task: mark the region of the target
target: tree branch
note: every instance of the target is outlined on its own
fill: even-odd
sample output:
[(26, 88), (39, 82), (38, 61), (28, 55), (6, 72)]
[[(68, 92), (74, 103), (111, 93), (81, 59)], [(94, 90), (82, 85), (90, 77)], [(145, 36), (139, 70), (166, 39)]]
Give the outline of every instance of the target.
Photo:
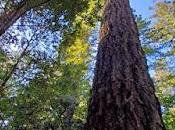
[(17, 61), (12, 67), (10, 71), (4, 79), (0, 87), (2, 87), (0, 89), (1, 91), (4, 90), (4, 86), (5, 87), (8, 80), (9, 80), (16, 69), (19, 63), (24, 56), (29, 45), (29, 43), (27, 46), (23, 51), (20, 56), (17, 60)]
[(13, 5), (15, 6), (11, 8), (15, 8), (13, 9), (9, 11), (9, 10), (4, 12), (0, 17), (0, 36), (5, 33), (6, 30), (11, 26), (23, 15), (28, 11), (32, 9), (33, 8), (35, 8), (45, 4), (51, 1), (52, 0), (25, 0), (21, 2), (17, 5)]

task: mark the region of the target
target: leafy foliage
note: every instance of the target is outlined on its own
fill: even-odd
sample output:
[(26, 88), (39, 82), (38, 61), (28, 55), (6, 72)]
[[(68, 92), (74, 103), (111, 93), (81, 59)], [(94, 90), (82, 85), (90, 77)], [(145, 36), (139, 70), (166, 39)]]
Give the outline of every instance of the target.
[(171, 2), (158, 2), (156, 5), (155, 9), (154, 22), (152, 23), (146, 20), (142, 19), (142, 17), (138, 16), (136, 18), (137, 23), (140, 34), (140, 39), (142, 43), (142, 46), (147, 57), (149, 67), (151, 70), (151, 74), (154, 80), (156, 88), (156, 92), (159, 99), (161, 103), (162, 107), (163, 118), (166, 126), (167, 130), (174, 130), (175, 128), (174, 124), (175, 118), (174, 114), (175, 100), (175, 95), (174, 90), (175, 84), (175, 80), (174, 61), (174, 34), (173, 30), (174, 26), (174, 11), (175, 5)]
[[(16, 42), (23, 51), (27, 44), (27, 48), (25, 53), (20, 53), (24, 56), (16, 56), (12, 53), (14, 61), (17, 59), (18, 63), (13, 73), (8, 81), (9, 86), (5, 95), (0, 100), (1, 107), (0, 108), (2, 116), (1, 121), (1, 129), (7, 129), (11, 130), (16, 129), (70, 129), (82, 129), (85, 122), (87, 106), (87, 102), (90, 95), (90, 84), (86, 76), (88, 69), (88, 65), (90, 61), (90, 56), (89, 52), (91, 47), (88, 40), (88, 37), (98, 18), (97, 11), (101, 6), (94, 0), (87, 1), (82, 0), (74, 1), (54, 1), (47, 6), (40, 7), (34, 10), (29, 11), (26, 15), (22, 17), (17, 25), (19, 28), (12, 27), (11, 29), (22, 31), (22, 35), (27, 35), (26, 39), (22, 41), (19, 36), (18, 31), (12, 33), (17, 38)], [(57, 46), (58, 56), (51, 59), (50, 61), (48, 55), (54, 55), (54, 53), (49, 51), (43, 50), (43, 46), (36, 47), (36, 45), (41, 43), (47, 46), (47, 42), (52, 43), (56, 41), (50, 41), (49, 37), (54, 39), (55, 35), (59, 35), (55, 38), (61, 37), (59, 42), (56, 46)], [(12, 37), (7, 38), (9, 32), (3, 36), (3, 40), (6, 41)], [(25, 79), (26, 75), (30, 80), (29, 82)], [(37, 66), (37, 68), (32, 68), (29, 66)], [(31, 32), (36, 35), (30, 36)], [(18, 26), (22, 23), (22, 27)], [(37, 73), (33, 73), (38, 69)], [(11, 84), (14, 80), (15, 84)], [(7, 46), (11, 44), (12, 43), (8, 43)]]
[(175, 7), (172, 0), (168, 2), (164, 1), (166, 2), (158, 2), (155, 7), (155, 14), (153, 18), (154, 18), (155, 22), (153, 23), (151, 28), (147, 30), (146, 36), (149, 40), (150, 48), (154, 50), (154, 53), (151, 54), (155, 57), (154, 60), (154, 75), (153, 75), (156, 87), (157, 92), (157, 96), (158, 96), (162, 106), (163, 117), (167, 130), (174, 130), (175, 128), (174, 124), (175, 118), (174, 114), (175, 102), (174, 85), (175, 87), (175, 72), (173, 68), (175, 64), (174, 63), (174, 44), (174, 22), (175, 24), (174, 17), (174, 11)]
[[(8, 80), (5, 88), (5, 92), (1, 91), (0, 106), (0, 129), (14, 130), (19, 129), (36, 130), (40, 129), (81, 130), (86, 121), (87, 107), (89, 96), (90, 98), (91, 82), (87, 77), (89, 73), (89, 65), (95, 52), (91, 52), (92, 48), (97, 48), (92, 44), (90, 44), (88, 38), (91, 34), (92, 29), (96, 26), (97, 22), (101, 19), (101, 9), (104, 1), (94, 0), (52, 0), (51, 2), (42, 6), (33, 9), (29, 11), (16, 22), (4, 35), (0, 37), (0, 85), (10, 72), (16, 63), (18, 63)], [(175, 51), (174, 36), (175, 30), (174, 11), (175, 7), (173, 2), (160, 2), (156, 5), (154, 18), (156, 21), (152, 24), (140, 16), (136, 16), (136, 20), (140, 34), (140, 38), (144, 52), (145, 52), (148, 60), (148, 63), (153, 70), (153, 77), (156, 85), (157, 95), (161, 102), (164, 121), (168, 130), (174, 130), (175, 128), (174, 121), (175, 123), (175, 88), (174, 90), (175, 80), (174, 59)], [(4, 11), (15, 9), (13, 4), (17, 5), (19, 2), (14, 3), (10, 0), (4, 0), (4, 10), (0, 10), (0, 16)], [(25, 49), (27, 47), (26, 51), (21, 58), (22, 53)], [(13, 51), (15, 47), (18, 51)], [(34, 2), (33, 0), (29, 2)]]

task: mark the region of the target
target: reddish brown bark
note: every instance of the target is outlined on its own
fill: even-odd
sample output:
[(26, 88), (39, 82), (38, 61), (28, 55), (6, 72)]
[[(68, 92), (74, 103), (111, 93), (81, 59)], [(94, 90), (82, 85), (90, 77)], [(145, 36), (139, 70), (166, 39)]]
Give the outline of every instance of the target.
[(86, 130), (166, 130), (162, 121), (161, 113), (159, 101), (155, 95), (155, 91), (153, 83), (149, 76), (145, 58), (139, 41), (137, 28), (130, 8), (128, 0), (106, 0), (105, 8), (104, 13), (104, 20), (102, 26), (100, 40), (97, 57), (96, 70), (93, 85), (93, 92), (89, 107), (87, 122), (86, 126)]

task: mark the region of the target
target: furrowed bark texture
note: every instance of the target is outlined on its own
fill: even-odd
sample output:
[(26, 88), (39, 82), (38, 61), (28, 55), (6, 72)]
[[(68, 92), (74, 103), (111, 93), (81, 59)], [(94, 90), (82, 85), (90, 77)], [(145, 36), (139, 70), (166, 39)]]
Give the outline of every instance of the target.
[(90, 102), (88, 114), (87, 123), (85, 127), (86, 130), (165, 130), (161, 115), (160, 105), (158, 100), (155, 94), (154, 86), (152, 81), (148, 73), (146, 62), (140, 43), (137, 29), (136, 24), (132, 15), (128, 0), (107, 0), (105, 5), (104, 14), (104, 21), (102, 21), (100, 41), (98, 51), (97, 57), (96, 70), (93, 85), (93, 94)]

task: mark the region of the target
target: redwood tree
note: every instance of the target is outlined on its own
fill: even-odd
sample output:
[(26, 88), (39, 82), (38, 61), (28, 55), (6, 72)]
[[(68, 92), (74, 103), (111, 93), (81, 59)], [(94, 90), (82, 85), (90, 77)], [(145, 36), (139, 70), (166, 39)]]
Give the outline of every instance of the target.
[(106, 0), (105, 5), (101, 29), (100, 40), (97, 57), (96, 70), (94, 79), (93, 84), (93, 92), (89, 107), (87, 122), (86, 126), (86, 130), (166, 130), (162, 121), (160, 105), (158, 100), (155, 95), (155, 91), (153, 83), (148, 73), (148, 68), (146, 64), (146, 60), (142, 49), (140, 43), (137, 29), (128, 0)]

